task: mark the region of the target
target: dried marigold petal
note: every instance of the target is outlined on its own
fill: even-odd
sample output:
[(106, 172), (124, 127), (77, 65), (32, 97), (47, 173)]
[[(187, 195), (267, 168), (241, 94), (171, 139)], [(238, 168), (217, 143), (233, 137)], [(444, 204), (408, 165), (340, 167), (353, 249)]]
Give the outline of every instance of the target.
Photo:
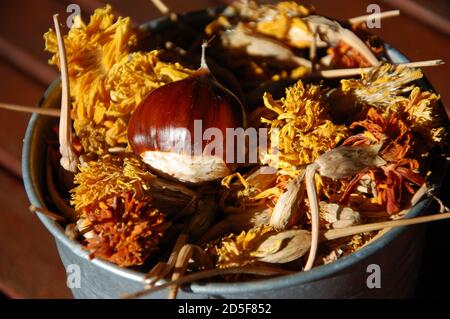
[(408, 98), (400, 102), (398, 107), (405, 121), (413, 132), (417, 134), (425, 143), (420, 143), (422, 152), (426, 152), (433, 147), (437, 146), (441, 146), (445, 143), (446, 137), (445, 129), (443, 126), (443, 113), (438, 104), (440, 97), (433, 92), (423, 91), (418, 88), (414, 88), (411, 92)]
[(349, 183), (341, 198), (340, 202), (343, 203), (347, 202), (351, 194), (358, 185), (361, 178), (368, 174), (375, 185), (376, 193), (376, 203), (386, 208), (386, 212), (391, 215), (399, 212), (402, 206), (410, 196), (414, 193), (417, 188), (425, 182), (424, 178), (417, 171), (419, 165), (417, 160), (404, 158), (397, 162), (359, 174)]
[(349, 68), (368, 67), (372, 66), (361, 53), (356, 50), (342, 41), (339, 41), (337, 45), (328, 49), (327, 53), (331, 56), (331, 61), (330, 65), (337, 68)]

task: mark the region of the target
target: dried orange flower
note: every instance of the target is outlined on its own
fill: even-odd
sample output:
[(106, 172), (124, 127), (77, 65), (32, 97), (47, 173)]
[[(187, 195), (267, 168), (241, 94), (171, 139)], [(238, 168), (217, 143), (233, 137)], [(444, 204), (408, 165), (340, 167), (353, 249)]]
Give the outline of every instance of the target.
[[(64, 40), (67, 53), (72, 100), (72, 114), (75, 132), (86, 152), (91, 153), (104, 154), (108, 148), (127, 144), (127, 123), (130, 115), (152, 90), (166, 83), (187, 77), (192, 71), (184, 68), (178, 64), (164, 63), (159, 60), (158, 51), (131, 53), (137, 41), (137, 29), (133, 27), (130, 18), (116, 18), (112, 13), (112, 8), (108, 5), (102, 9), (97, 9), (91, 17), (89, 24), (84, 24), (80, 17), (76, 18), (75, 27), (71, 28)], [(51, 30), (44, 35), (45, 39), (46, 50), (53, 54), (50, 63), (55, 65), (59, 63), (55, 31)]]
[(164, 214), (153, 208), (146, 197), (140, 198), (136, 195), (127, 192), (120, 195), (115, 195), (83, 208), (84, 221), (90, 224), (91, 229), (86, 236), (86, 246), (91, 252), (91, 256), (104, 259), (123, 267), (142, 265), (152, 252), (156, 251), (164, 230)]
[(370, 67), (371, 65), (362, 54), (344, 42), (340, 41), (335, 47), (331, 47), (327, 50), (329, 55), (331, 55), (331, 66), (338, 68), (349, 68), (366, 67)]
[(385, 161), (394, 162), (403, 159), (408, 153), (412, 146), (412, 136), (410, 128), (398, 115), (397, 113), (391, 112), (385, 112), (383, 113), (372, 107), (368, 112), (366, 120), (352, 123), (350, 127), (352, 129), (359, 127), (363, 127), (367, 130), (362, 134), (350, 137), (344, 142), (344, 145), (354, 145), (364, 142), (369, 144), (382, 142), (384, 144), (379, 153)]
[(394, 163), (389, 164), (380, 168), (371, 170), (358, 174), (348, 185), (341, 198), (341, 202), (346, 202), (363, 177), (369, 178), (374, 182), (375, 188), (375, 192), (369, 200), (372, 203), (386, 208), (386, 212), (390, 215), (398, 213), (405, 204), (415, 192), (417, 187), (423, 184), (425, 181), (418, 171), (419, 165), (416, 160), (404, 158)]
[(313, 85), (305, 85), (300, 81), (286, 90), (286, 97), (278, 101), (273, 100), (272, 96), (266, 93), (264, 96), (264, 103), (266, 107), (276, 113), (277, 117), (274, 120), (262, 119), (262, 122), (268, 124), (270, 131), (270, 149), (264, 160), (274, 167), (280, 169), (290, 169), (294, 166), (311, 163), (321, 155), (335, 147), (346, 136), (347, 130), (346, 126), (333, 124), (327, 113), (321, 98), (321, 91), (319, 86)]
[(391, 215), (399, 212), (403, 204), (408, 197), (408, 193), (412, 195), (415, 191), (414, 186), (419, 186), (425, 182), (418, 171), (419, 163), (415, 160), (408, 157), (415, 154), (412, 150), (413, 136), (410, 125), (401, 119), (399, 113), (390, 111), (381, 112), (375, 108), (371, 108), (368, 112), (365, 120), (353, 123), (350, 127), (353, 128), (362, 127), (366, 130), (363, 133), (349, 137), (344, 143), (344, 145), (352, 145), (376, 143), (384, 143), (379, 154), (388, 164), (376, 169), (363, 172), (354, 177), (352, 181), (348, 184), (341, 198), (341, 202), (347, 201), (352, 193), (363, 178), (369, 179), (369, 183), (374, 183), (375, 194), (372, 194), (371, 202), (386, 208), (387, 213)]

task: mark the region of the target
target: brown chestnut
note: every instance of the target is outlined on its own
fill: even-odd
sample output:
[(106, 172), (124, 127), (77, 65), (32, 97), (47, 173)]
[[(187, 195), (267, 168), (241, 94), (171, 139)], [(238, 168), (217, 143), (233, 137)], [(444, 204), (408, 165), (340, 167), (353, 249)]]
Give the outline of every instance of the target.
[(195, 184), (211, 181), (229, 175), (236, 166), (234, 161), (228, 161), (235, 156), (226, 153), (241, 151), (236, 149), (234, 137), (229, 135), (237, 128), (244, 128), (246, 119), (245, 112), (241, 103), (234, 94), (217, 82), (207, 67), (205, 61), (205, 46), (203, 46), (202, 65), (193, 75), (185, 79), (170, 83), (155, 89), (136, 110), (131, 117), (128, 127), (128, 136), (129, 142), (134, 152), (141, 156), (142, 160), (157, 172), (170, 176), (182, 182)]

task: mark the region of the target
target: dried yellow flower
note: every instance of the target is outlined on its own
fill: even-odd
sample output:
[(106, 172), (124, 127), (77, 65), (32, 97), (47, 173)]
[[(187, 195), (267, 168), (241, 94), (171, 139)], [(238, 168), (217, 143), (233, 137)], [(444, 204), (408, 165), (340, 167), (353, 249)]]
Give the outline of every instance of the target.
[(373, 68), (367, 72), (362, 72), (361, 79), (349, 79), (341, 80), (341, 89), (344, 93), (354, 95), (359, 102), (366, 103), (372, 106), (385, 109), (392, 107), (395, 109), (396, 104), (405, 98), (400, 95), (410, 91), (415, 87), (411, 85), (406, 86), (411, 82), (421, 78), (423, 75), (420, 69), (410, 68), (403, 65), (393, 65), (388, 63), (384, 63), (377, 67)]
[[(87, 25), (78, 17), (75, 25), (64, 39), (67, 54), (72, 100), (72, 117), (74, 121), (74, 129), (86, 153), (105, 154), (108, 148), (127, 144), (127, 125), (130, 115), (148, 95), (151, 91), (169, 82), (178, 80), (189, 76), (193, 71), (183, 68), (180, 64), (164, 63), (159, 60), (158, 51), (131, 53), (137, 41), (137, 31), (132, 25), (130, 18), (116, 18), (112, 13), (112, 9), (108, 4), (105, 8), (96, 10)], [(55, 32), (51, 30), (44, 35), (46, 50), (53, 54), (49, 64), (59, 65), (58, 52)]]
[(246, 30), (251, 30), (262, 35), (280, 40), (294, 47), (301, 48), (307, 47), (311, 44), (312, 33), (307, 24), (302, 18), (311, 14), (311, 10), (304, 6), (292, 1), (285, 1), (274, 4), (258, 4), (254, 1), (235, 1), (226, 9), (222, 15), (208, 25), (205, 30), (206, 34), (210, 36), (217, 33), (221, 30), (231, 29), (235, 25), (245, 25)]
[(445, 140), (445, 129), (442, 125), (442, 118), (438, 106), (439, 96), (432, 92), (423, 91), (418, 88), (414, 88), (410, 94), (409, 98), (402, 100), (400, 103), (403, 107), (402, 111), (405, 113), (406, 121), (412, 131), (418, 133), (423, 139), (428, 147), (435, 145), (442, 145)]
[(72, 199), (71, 202), (77, 212), (81, 213), (82, 209), (88, 206), (99, 202), (105, 198), (121, 194), (125, 192), (130, 192), (137, 195), (140, 198), (144, 197), (149, 183), (155, 176), (147, 171), (145, 165), (135, 157), (106, 155), (96, 161), (92, 161), (80, 167), (80, 172), (74, 177), (74, 182), (77, 186), (71, 190)]
[(269, 125), (270, 131), (270, 149), (264, 161), (275, 168), (288, 170), (294, 166), (312, 163), (316, 159), (322, 154), (337, 146), (338, 143), (346, 136), (347, 130), (345, 126), (333, 124), (327, 114), (323, 103), (321, 99), (321, 91), (319, 86), (313, 85), (305, 85), (300, 81), (286, 90), (286, 97), (278, 101), (274, 101), (271, 95), (266, 93), (264, 96), (264, 103), (266, 107), (274, 112), (278, 115), (275, 120), (262, 119), (263, 122)]
[(299, 40), (297, 36), (300, 33), (311, 36), (313, 35), (307, 24), (302, 19), (302, 17), (309, 15), (310, 11), (305, 7), (294, 2), (279, 2), (272, 10), (266, 9), (265, 15), (266, 17), (270, 16), (270, 19), (260, 19), (256, 24), (256, 29), (259, 33), (273, 37), (286, 42), (295, 47), (302, 48), (309, 46), (310, 44), (309, 38), (306, 38)]

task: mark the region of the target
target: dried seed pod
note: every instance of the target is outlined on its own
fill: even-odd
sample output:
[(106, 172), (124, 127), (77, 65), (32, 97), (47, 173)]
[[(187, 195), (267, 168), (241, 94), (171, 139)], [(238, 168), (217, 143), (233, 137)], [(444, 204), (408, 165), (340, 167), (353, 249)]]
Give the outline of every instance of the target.
[(250, 30), (246, 30), (242, 25), (238, 25), (238, 26), (223, 33), (221, 37), (223, 46), (226, 48), (233, 50), (243, 50), (248, 55), (252, 57), (265, 58), (271, 58), (280, 63), (297, 66), (303, 66), (310, 70), (312, 66), (310, 61), (298, 56), (291, 50), (280, 42), (274, 39), (254, 33)]
[(165, 212), (171, 219), (173, 216), (180, 217), (184, 215), (191, 215), (195, 210), (195, 205), (189, 205), (196, 197), (197, 195), (194, 191), (182, 184), (177, 182), (155, 176), (155, 178), (150, 180), (148, 184), (150, 188), (148, 192), (152, 199), (152, 205), (157, 208)]
[(294, 224), (297, 220), (299, 216), (299, 209), (302, 204), (305, 193), (303, 184), (304, 172), (301, 175), (288, 183), (286, 192), (281, 195), (276, 204), (271, 216), (270, 223), (271, 226), (278, 230), (283, 230)]
[(344, 28), (335, 21), (326, 18), (322, 16), (312, 15), (304, 18), (310, 29), (317, 30), (320, 39), (332, 46), (336, 45), (340, 42), (344, 42), (359, 53), (364, 59), (367, 64), (373, 66), (377, 65), (379, 61), (371, 51), (357, 35), (350, 30)]
[(260, 261), (270, 263), (287, 263), (296, 260), (306, 254), (310, 250), (311, 233), (305, 230), (294, 229), (277, 233), (268, 237), (260, 244), (255, 252), (251, 253), (252, 256), (257, 258)]
[(272, 208), (265, 206), (260, 207), (248, 208), (246, 211), (238, 213), (228, 214), (225, 219), (229, 224), (233, 232), (239, 232), (253, 228), (265, 225), (269, 225), (270, 219), (272, 215)]
[(382, 166), (387, 163), (382, 158), (377, 155), (383, 144), (375, 144), (377, 145), (351, 146), (343, 146), (330, 150), (319, 157), (315, 162), (318, 166), (318, 170), (321, 176), (337, 179), (354, 176), (362, 170), (368, 167), (377, 167)]
[(293, 229), (280, 232), (276, 232), (273, 228), (266, 226), (260, 226), (244, 232), (237, 236), (231, 235), (222, 239), (221, 246), (216, 249), (218, 256), (216, 268), (225, 268), (250, 265), (260, 262), (273, 263), (288, 263), (301, 257), (309, 250), (311, 239), (311, 233), (305, 230)]
[(320, 209), (322, 213), (322, 217), (329, 222), (332, 223), (332, 227), (336, 229), (340, 228), (344, 228), (361, 224), (362, 218), (360, 213), (348, 207), (341, 206), (337, 204), (333, 203), (320, 202)]

